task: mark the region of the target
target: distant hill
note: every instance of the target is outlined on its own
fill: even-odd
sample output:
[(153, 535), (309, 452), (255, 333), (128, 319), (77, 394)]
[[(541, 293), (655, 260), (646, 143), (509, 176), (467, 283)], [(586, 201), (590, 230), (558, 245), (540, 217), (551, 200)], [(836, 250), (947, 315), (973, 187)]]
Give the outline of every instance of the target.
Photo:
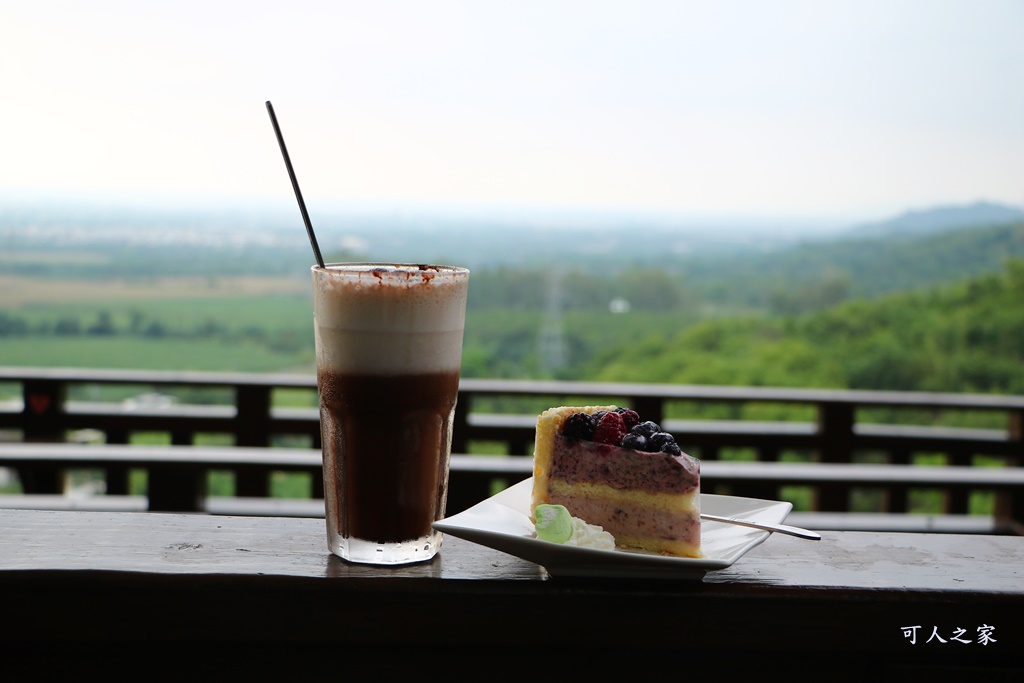
[(828, 307), (851, 298), (874, 297), (889, 293), (917, 289), (1001, 271), (1007, 259), (1024, 257), (1024, 211), (988, 204), (905, 214), (890, 221), (852, 230), (835, 239), (807, 242), (775, 253), (738, 255), (728, 259), (693, 259), (684, 266), (685, 284), (700, 295), (706, 305), (733, 311), (740, 309), (768, 310), (774, 313), (796, 313)]
[(1024, 210), (1006, 205), (989, 202), (977, 202), (972, 204), (960, 206), (945, 206), (909, 211), (887, 220), (855, 226), (843, 234), (844, 237), (902, 237), (926, 235), (945, 231), (984, 226), (992, 226), (1024, 222)]
[[(322, 252), (328, 260), (398, 260), (448, 262), (469, 266), (477, 273), (511, 267), (522, 271), (538, 271), (555, 266), (617, 276), (627, 270), (668, 273), (688, 289), (688, 299), (719, 315), (752, 309), (791, 313), (825, 307), (850, 298), (912, 289), (999, 270), (1006, 257), (1024, 255), (1024, 211), (1007, 205), (980, 202), (910, 211), (887, 220), (828, 232), (807, 225), (718, 223), (625, 214), (575, 215), (488, 214), (460, 215), (384, 213), (315, 216)], [(0, 274), (28, 274), (70, 278), (91, 278), (248, 273), (303, 276), (313, 259), (297, 212), (152, 210), (54, 205), (11, 205), (0, 213)]]

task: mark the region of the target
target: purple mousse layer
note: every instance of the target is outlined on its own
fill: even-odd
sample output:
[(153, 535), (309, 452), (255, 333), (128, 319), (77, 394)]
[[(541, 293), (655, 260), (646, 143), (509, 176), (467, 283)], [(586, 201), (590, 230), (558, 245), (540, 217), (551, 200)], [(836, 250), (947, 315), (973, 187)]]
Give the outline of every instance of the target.
[(683, 514), (650, 508), (640, 505), (631, 505), (599, 499), (552, 495), (552, 503), (565, 505), (572, 514), (602, 527), (618, 539), (625, 536), (635, 539), (650, 538), (689, 543), (696, 547), (700, 547), (701, 531), (698, 513)]
[(684, 493), (699, 487), (699, 461), (685, 454), (678, 455), (642, 452), (606, 444), (570, 439), (558, 434), (555, 438), (550, 476), (571, 483), (602, 483), (620, 490), (641, 490), (653, 493)]

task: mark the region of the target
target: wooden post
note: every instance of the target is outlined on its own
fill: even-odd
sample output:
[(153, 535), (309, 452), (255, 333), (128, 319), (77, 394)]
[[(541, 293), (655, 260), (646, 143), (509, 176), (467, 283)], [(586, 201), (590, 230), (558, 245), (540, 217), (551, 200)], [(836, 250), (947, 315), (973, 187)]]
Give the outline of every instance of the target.
[(168, 467), (149, 467), (148, 474), (147, 493), (149, 504), (148, 511), (173, 512), (198, 512), (202, 510), (206, 492), (206, 470), (189, 468), (181, 469), (170, 466)]
[(1024, 409), (1008, 410), (1008, 438), (1012, 445), (1009, 465), (1016, 466), (1020, 466), (1024, 465)]
[(629, 399), (630, 407), (638, 413), (642, 419), (658, 423), (660, 425), (665, 418), (663, 401), (661, 397), (651, 396), (645, 396), (641, 397), (632, 397)]
[[(248, 447), (270, 447), (270, 429), (271, 387), (259, 385), (236, 386), (236, 409), (235, 442), (237, 446)], [(236, 495), (250, 497), (267, 497), (270, 493), (270, 484), (268, 475), (253, 471), (240, 471), (235, 473)]]
[[(1010, 532), (1020, 535), (1024, 535), (1024, 493), (1018, 492), (1016, 493), (1008, 493), (1001, 497), (997, 497), (995, 513), (998, 519), (1010, 520), (1006, 523), (1011, 526)], [(1024, 466), (1024, 409), (1009, 410), (1008, 417), (1008, 438), (1011, 443), (1011, 454), (1008, 458), (1007, 466)]]
[[(23, 440), (40, 442), (65, 441), (65, 428), (62, 422), (67, 387), (63, 381), (44, 379), (26, 379), (22, 385), (23, 400), (22, 421)], [(64, 485), (64, 473), (57, 468), (44, 465), (18, 467), (18, 475), (25, 493), (62, 493)]]
[[(847, 403), (819, 403), (818, 408), (818, 431), (820, 442), (819, 461), (826, 463), (850, 463), (852, 458), (852, 444), (855, 415), (854, 405)], [(848, 511), (849, 504), (847, 487), (822, 487), (817, 494), (817, 507), (819, 511), (842, 512)]]
[[(890, 486), (885, 489), (885, 507), (883, 511), (893, 513), (904, 513), (908, 511), (908, 492), (905, 486), (896, 487)], [(911, 452), (907, 449), (893, 449), (889, 454), (889, 463), (897, 465), (907, 465), (911, 463)]]

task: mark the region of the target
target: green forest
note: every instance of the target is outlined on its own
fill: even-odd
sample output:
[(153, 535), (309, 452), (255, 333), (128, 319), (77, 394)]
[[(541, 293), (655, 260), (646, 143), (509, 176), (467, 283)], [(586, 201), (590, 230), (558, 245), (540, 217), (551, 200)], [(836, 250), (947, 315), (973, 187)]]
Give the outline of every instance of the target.
[(771, 386), (834, 387), (860, 389), (1024, 394), (1024, 260), (1009, 261), (1002, 272), (926, 289), (849, 301), (824, 310), (791, 316), (761, 315), (702, 321), (670, 336), (653, 334), (627, 353), (620, 349), (597, 355), (588, 365), (586, 373), (597, 380)]

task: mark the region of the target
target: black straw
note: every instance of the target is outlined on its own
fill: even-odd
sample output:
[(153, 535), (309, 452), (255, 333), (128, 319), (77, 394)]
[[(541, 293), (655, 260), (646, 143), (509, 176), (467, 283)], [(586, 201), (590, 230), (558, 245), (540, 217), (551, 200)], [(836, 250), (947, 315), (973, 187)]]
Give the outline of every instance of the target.
[(305, 225), (306, 229), (317, 263), (321, 268), (325, 266), (310, 220), (289, 156), (274, 110), (270, 101), (266, 101), (266, 106), (277, 138), (286, 167)]

